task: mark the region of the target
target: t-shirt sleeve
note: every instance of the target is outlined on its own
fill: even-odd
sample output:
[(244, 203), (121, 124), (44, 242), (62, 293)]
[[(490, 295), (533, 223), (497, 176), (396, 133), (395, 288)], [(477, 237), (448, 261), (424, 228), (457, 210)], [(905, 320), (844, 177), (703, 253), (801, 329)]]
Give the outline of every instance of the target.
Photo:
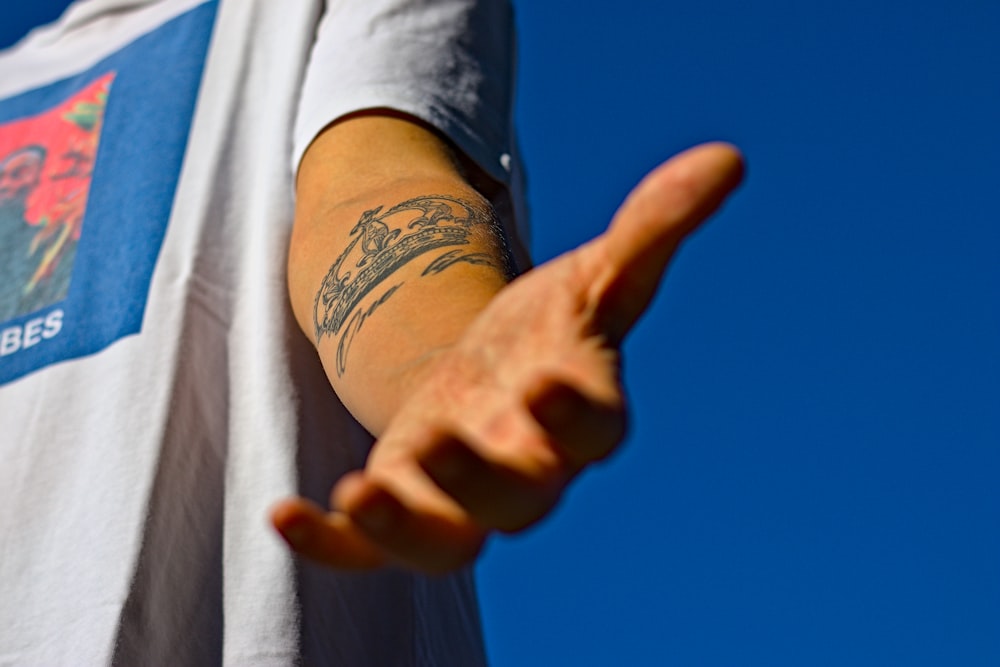
[[(508, 187), (515, 209), (521, 209), (522, 179), (512, 121), (513, 92), (515, 73), (515, 44), (513, 12), (508, 0), (327, 0), (306, 72), (294, 134), (294, 170), (309, 145), (328, 124), (349, 113), (371, 108), (389, 108), (417, 117), (442, 131), (488, 174)], [(523, 235), (524, 214), (516, 215)]]

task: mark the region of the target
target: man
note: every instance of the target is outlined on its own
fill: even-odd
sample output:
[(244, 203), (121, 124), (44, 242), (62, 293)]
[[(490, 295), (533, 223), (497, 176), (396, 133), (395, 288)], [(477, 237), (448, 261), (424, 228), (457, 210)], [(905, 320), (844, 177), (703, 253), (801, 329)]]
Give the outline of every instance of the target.
[(39, 184), (47, 153), (42, 146), (30, 145), (15, 150), (5, 156), (0, 156), (0, 321), (5, 321), (23, 313), (22, 301), (27, 284), (33, 272), (31, 261), (31, 244), (37, 230), (33, 229), (26, 220), (27, 201)]
[[(214, 664), (477, 665), (484, 661), (469, 565), (491, 532), (520, 530), (546, 514), (578, 471), (613, 450), (625, 429), (616, 349), (652, 296), (667, 261), (685, 233), (711, 212), (740, 178), (740, 158), (726, 145), (702, 146), (651, 174), (624, 205), (607, 235), (508, 284), (524, 267), (519, 172), (510, 118), (512, 18), (507, 3), (469, 0), (274, 3), (269, 0), (89, 0), (73, 5), (61, 21), (0, 59), (0, 127), (106, 88), (107, 104), (69, 300), (39, 318), (59, 316), (59, 332), (12, 355), (0, 370), (0, 455), (15, 465), (0, 472), (3, 604), (0, 613), (0, 660), (18, 664)], [(304, 561), (295, 562), (261, 523), (270, 505), (272, 523)]]
[(5, 157), (0, 158), (0, 210), (11, 210), (23, 217), (28, 198), (38, 185), (41, 177), (41, 172), (45, 162), (46, 153), (45, 149), (39, 146), (28, 146), (14, 151)]

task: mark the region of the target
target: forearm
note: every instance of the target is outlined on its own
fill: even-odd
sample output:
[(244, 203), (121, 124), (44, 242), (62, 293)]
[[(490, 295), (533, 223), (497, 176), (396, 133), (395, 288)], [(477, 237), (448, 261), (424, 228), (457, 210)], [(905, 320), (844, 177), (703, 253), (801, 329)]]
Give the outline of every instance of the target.
[(289, 288), (293, 310), (303, 331), (314, 341), (334, 390), (357, 418), (378, 436), (412, 387), (435, 359), (436, 353), (452, 344), (492, 297), (506, 284), (509, 271), (499, 231), (489, 203), (468, 183), (445, 146), (437, 137), (417, 126), (393, 118), (366, 117), (347, 121), (326, 131), (309, 150), (299, 171), (297, 216), (289, 257)]
[[(682, 154), (650, 173), (626, 200), (606, 233), (530, 272), (490, 300), (490, 292), (503, 281), (498, 270), (463, 264), (451, 268), (483, 271), (459, 282), (471, 285), (469, 305), (486, 298), (490, 301), (468, 326), (465, 306), (446, 318), (416, 318), (416, 322), (436, 321), (424, 347), (447, 346), (464, 326), (460, 339), (425, 368), (419, 386), (400, 381), (388, 402), (400, 411), (375, 443), (363, 469), (347, 474), (334, 485), (328, 511), (302, 499), (291, 499), (275, 507), (272, 522), (298, 553), (333, 567), (369, 569), (398, 563), (430, 572), (448, 571), (473, 561), (490, 532), (522, 530), (550, 512), (568, 483), (589, 464), (608, 456), (622, 440), (625, 426), (625, 398), (619, 380), (619, 342), (647, 306), (674, 251), (688, 233), (717, 207), (740, 180), (743, 165), (737, 152), (724, 144), (709, 144)], [(407, 326), (414, 319), (404, 312), (385, 317), (378, 333), (368, 337), (363, 361), (356, 345), (347, 358), (348, 376), (355, 361), (389, 369), (389, 378), (425, 353), (406, 344), (407, 353), (379, 348), (400, 337), (392, 322)], [(400, 311), (436, 305), (436, 294), (465, 295), (465, 288), (435, 287), (417, 265), (406, 270), (406, 286), (418, 285), (414, 299), (400, 300)], [(444, 188), (444, 181), (406, 182), (416, 190)], [(393, 199), (412, 197), (415, 191), (392, 191)], [(391, 413), (374, 406), (374, 423)], [(351, 381), (344, 384), (349, 394), (365, 387)], [(384, 365), (383, 350), (402, 362)], [(331, 368), (324, 336), (319, 347)], [(383, 308), (390, 313), (388, 301), (370, 319), (374, 325)], [(358, 400), (368, 410), (371, 406), (362, 395)]]

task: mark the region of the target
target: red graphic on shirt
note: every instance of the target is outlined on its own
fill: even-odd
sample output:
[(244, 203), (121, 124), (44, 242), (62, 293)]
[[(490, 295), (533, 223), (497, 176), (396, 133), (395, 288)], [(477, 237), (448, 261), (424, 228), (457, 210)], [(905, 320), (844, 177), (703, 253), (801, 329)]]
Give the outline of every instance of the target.
[(9, 280), (0, 290), (6, 292), (7, 302), (16, 297), (18, 304), (8, 303), (7, 313), (0, 312), (0, 322), (7, 316), (25, 313), (64, 297), (68, 286), (76, 245), (80, 238), (108, 95), (115, 75), (111, 72), (59, 105), (39, 115), (0, 125), (0, 223), (5, 267), (0, 268)]

